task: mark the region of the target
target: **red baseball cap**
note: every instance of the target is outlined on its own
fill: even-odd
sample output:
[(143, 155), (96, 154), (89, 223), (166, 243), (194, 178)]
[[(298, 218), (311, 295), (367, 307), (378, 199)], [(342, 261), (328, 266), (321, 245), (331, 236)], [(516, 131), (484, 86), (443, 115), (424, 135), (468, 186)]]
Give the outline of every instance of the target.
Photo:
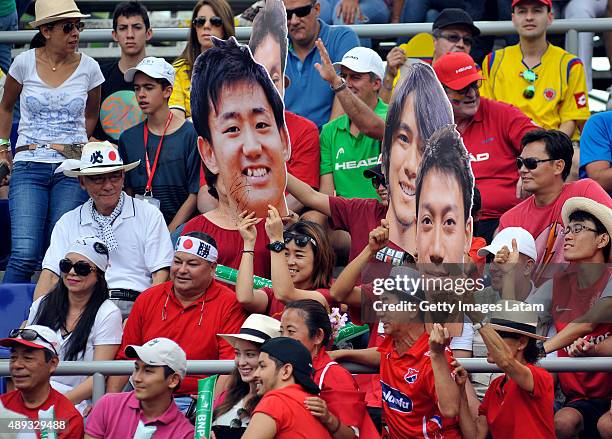
[(452, 90), (460, 90), (472, 83), (483, 78), (471, 56), (463, 52), (449, 52), (437, 60), (434, 64), (434, 70), (441, 83)]
[[(549, 7), (550, 10), (552, 10), (552, 0), (534, 0)], [(511, 6), (511, 8), (514, 8), (515, 6), (523, 1), (528, 1), (526, 0), (513, 0)]]

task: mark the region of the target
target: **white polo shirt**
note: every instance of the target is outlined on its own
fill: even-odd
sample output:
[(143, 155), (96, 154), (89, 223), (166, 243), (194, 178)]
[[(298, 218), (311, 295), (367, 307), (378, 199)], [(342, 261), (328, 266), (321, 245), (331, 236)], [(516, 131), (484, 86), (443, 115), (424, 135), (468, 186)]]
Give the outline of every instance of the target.
[[(118, 248), (110, 252), (110, 265), (106, 272), (106, 279), (109, 289), (129, 289), (141, 292), (152, 286), (152, 273), (158, 270), (170, 267), (174, 253), (169, 233), (162, 214), (159, 210), (147, 203), (124, 194), (125, 199), (121, 213), (114, 221), (113, 228)], [(50, 244), (43, 261), (42, 268), (47, 269), (60, 276), (59, 261), (65, 257), (69, 248), (78, 238), (96, 235), (97, 228), (89, 209), (82, 205), (66, 213), (58, 220), (52, 232)]]

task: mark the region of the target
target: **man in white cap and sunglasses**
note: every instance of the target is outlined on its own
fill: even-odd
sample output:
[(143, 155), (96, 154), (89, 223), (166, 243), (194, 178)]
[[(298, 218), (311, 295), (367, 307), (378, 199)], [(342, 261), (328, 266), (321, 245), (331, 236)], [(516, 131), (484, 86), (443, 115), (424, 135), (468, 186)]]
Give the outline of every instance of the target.
[[(6, 408), (14, 412), (24, 415), (33, 421), (41, 421), (41, 427), (49, 427), (57, 433), (58, 439), (73, 439), (82, 438), (84, 433), (83, 424), (83, 419), (70, 400), (51, 387), (50, 382), (50, 376), (56, 369), (59, 362), (58, 352), (60, 341), (57, 334), (48, 327), (37, 325), (31, 325), (20, 329), (14, 329), (9, 333), (9, 337), (0, 340), (0, 345), (11, 349), (9, 368), (11, 378), (16, 390), (0, 395), (0, 402)], [(24, 430), (28, 427), (8, 429), (11, 425), (5, 425), (9, 420), (2, 419), (0, 423), (0, 427), (2, 432)]]
[(141, 422), (149, 430), (154, 429), (153, 437), (167, 438), (192, 439), (195, 428), (179, 410), (173, 399), (174, 392), (179, 388), (187, 370), (186, 354), (177, 343), (167, 338), (160, 337), (151, 340), (141, 346), (131, 345), (126, 347), (125, 355), (136, 360), (131, 378), (135, 389), (131, 392), (107, 394), (97, 402), (88, 418), (85, 439), (120, 438), (132, 438)]
[(138, 166), (139, 162), (124, 164), (117, 149), (108, 142), (90, 142), (84, 146), (80, 160), (66, 160), (60, 168), (67, 176), (78, 178), (80, 184), (88, 193), (90, 198), (87, 202), (62, 216), (53, 229), (50, 244), (42, 264), (43, 269), (34, 294), (34, 300), (49, 292), (59, 279), (58, 266), (72, 243), (82, 236), (96, 236), (106, 244), (110, 255), (110, 265), (106, 273), (106, 279), (109, 287), (110, 297), (121, 310), (124, 320), (129, 313), (134, 301), (143, 290), (167, 280), (173, 253), (169, 233), (162, 214), (158, 209), (146, 202), (129, 196), (122, 190), (126, 172)]

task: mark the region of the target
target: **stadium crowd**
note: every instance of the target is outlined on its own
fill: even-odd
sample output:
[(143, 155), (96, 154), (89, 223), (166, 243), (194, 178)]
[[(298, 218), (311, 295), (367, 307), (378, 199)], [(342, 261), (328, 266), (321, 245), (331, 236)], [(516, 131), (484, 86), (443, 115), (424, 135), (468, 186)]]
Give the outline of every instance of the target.
[[(612, 7), (603, 0), (498, 0), (498, 16), (490, 16), (484, 0), (266, 0), (255, 17), (248, 47), (236, 42), (234, 12), (226, 0), (199, 0), (194, 6), (186, 48), (173, 63), (146, 54), (153, 30), (147, 9), (137, 1), (120, 2), (114, 11), (112, 36), (122, 50), (119, 60), (103, 65), (77, 49), (86, 17), (73, 0), (36, 0), (33, 27), (39, 30), (28, 49), (14, 58), (0, 51), (0, 68), (7, 73), (0, 108), (0, 161), (9, 171), (0, 182), (9, 193), (11, 251), (3, 283), (26, 284), (40, 270), (27, 320), (0, 341), (10, 352), (10, 390), (0, 396), (0, 423), (28, 419), (44, 425), (26, 437), (89, 438), (198, 438), (196, 408), (201, 376), (187, 373), (187, 360), (233, 360), (237, 368), (215, 380), (211, 438), (230, 438), (612, 438), (611, 371), (550, 373), (538, 365), (540, 358), (612, 357), (612, 286), (610, 264), (612, 218), (612, 110), (590, 115), (592, 35), (581, 35), (579, 57), (549, 42), (547, 31), (560, 7), (567, 18), (604, 16)], [(432, 22), (432, 56), (416, 60), (402, 40), (383, 58), (344, 23)], [(93, 377), (52, 375), (61, 361), (135, 360), (132, 376), (108, 376), (105, 396), (92, 405)], [(474, 22), (484, 19), (511, 19), (516, 32), (496, 51)], [(453, 288), (387, 287), (392, 279), (452, 280)], [(485, 358), (502, 373), (468, 373), (460, 362), (467, 357)], [(0, 0), (0, 27), (14, 30), (18, 13), (15, 1)], [(364, 363), (380, 373), (351, 375), (338, 361)], [(16, 144), (9, 139), (17, 107), (19, 124)], [(264, 207), (251, 211), (242, 207), (255, 198)], [(342, 337), (348, 329), (360, 337)], [(222, 273), (237, 269), (235, 279)]]

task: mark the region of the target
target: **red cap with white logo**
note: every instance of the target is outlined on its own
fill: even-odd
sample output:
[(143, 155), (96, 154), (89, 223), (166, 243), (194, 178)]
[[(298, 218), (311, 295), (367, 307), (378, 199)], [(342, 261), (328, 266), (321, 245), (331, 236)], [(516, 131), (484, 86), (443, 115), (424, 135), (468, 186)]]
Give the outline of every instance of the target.
[[(550, 10), (552, 10), (552, 0), (534, 0), (549, 7)], [(523, 1), (527, 1), (525, 0), (513, 0), (511, 6), (511, 8), (514, 8), (515, 6)]]
[(436, 74), (441, 83), (452, 90), (460, 90), (472, 83), (483, 78), (471, 56), (463, 52), (449, 52), (437, 60), (433, 66)]

